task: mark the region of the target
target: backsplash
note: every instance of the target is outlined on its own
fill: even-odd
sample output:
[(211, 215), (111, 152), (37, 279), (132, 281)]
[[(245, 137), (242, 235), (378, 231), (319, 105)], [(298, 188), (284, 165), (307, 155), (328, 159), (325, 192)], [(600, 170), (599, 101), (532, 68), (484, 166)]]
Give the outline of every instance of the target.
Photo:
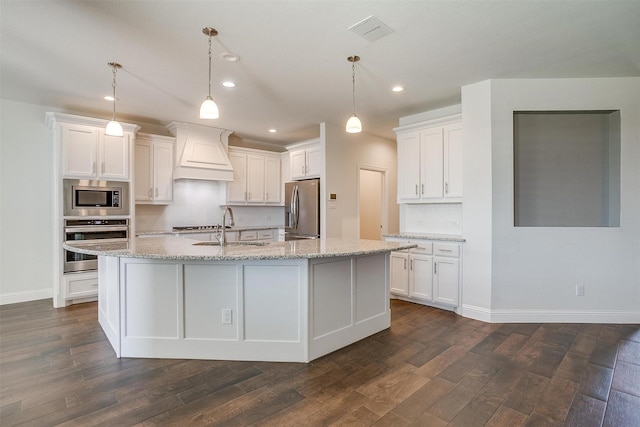
[(400, 231), (407, 233), (426, 233), (443, 234), (462, 235), (462, 204), (458, 203), (449, 203), (445, 204), (400, 204)]
[[(173, 183), (173, 202), (168, 205), (136, 205), (135, 224), (137, 232), (166, 231), (175, 226), (208, 225), (215, 225), (221, 222), (223, 212), (221, 206), (226, 204), (226, 182), (218, 181), (178, 180)], [(259, 207), (232, 206), (236, 226), (271, 225), (284, 225), (284, 207), (279, 206)]]

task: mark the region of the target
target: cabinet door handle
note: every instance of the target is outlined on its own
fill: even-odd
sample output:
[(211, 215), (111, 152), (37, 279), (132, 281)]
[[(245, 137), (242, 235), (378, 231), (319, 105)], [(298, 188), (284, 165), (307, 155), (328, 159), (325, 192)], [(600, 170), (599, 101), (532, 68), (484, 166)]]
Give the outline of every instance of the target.
[(404, 259), (404, 268), (406, 271), (407, 267), (407, 261), (408, 260)]
[(424, 195), (424, 184), (422, 184), (422, 193), (420, 194)]
[(434, 274), (437, 274), (437, 262), (434, 262)]
[(410, 270), (413, 270), (413, 260), (411, 260), (410, 263)]
[(153, 189), (151, 188), (149, 188), (148, 193), (148, 197), (151, 198), (153, 193)]
[(96, 172), (96, 163), (95, 160), (92, 164), (91, 174), (92, 172), (92, 174)]
[(105, 162), (102, 162), (101, 165), (101, 169), (100, 173), (104, 173), (105, 171)]
[(155, 197), (158, 197), (159, 191), (158, 193), (158, 189), (156, 186), (155, 191)]
[(418, 184), (416, 184), (415, 189), (415, 194), (418, 195)]
[(448, 183), (445, 183), (445, 194), (448, 194)]

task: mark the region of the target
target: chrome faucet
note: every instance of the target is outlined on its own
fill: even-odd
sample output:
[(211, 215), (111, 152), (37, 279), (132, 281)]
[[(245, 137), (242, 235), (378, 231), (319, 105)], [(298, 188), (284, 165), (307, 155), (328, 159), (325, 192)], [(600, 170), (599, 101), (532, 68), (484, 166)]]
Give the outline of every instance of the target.
[(233, 212), (231, 208), (232, 207), (226, 206), (224, 208), (221, 227), (222, 227), (221, 233), (220, 236), (220, 245), (223, 246), (226, 244), (226, 218), (227, 212), (229, 213), (230, 217), (230, 221), (229, 225), (233, 226), (235, 225), (234, 220)]

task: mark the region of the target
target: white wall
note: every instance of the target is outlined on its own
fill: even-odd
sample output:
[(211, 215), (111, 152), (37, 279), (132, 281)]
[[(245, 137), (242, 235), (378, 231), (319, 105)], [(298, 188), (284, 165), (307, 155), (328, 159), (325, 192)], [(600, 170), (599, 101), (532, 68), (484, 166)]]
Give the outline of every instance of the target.
[(51, 297), (53, 281), (51, 276), (52, 266), (51, 248), (52, 244), (52, 218), (51, 185), (53, 146), (48, 128), (45, 125), (45, 113), (56, 109), (5, 100), (1, 100), (0, 111), (0, 304), (39, 299)]
[[(388, 208), (387, 219), (387, 232), (395, 234), (398, 230), (398, 206), (396, 202), (397, 182), (397, 166), (396, 145), (395, 141), (382, 138), (364, 132), (359, 134), (347, 134), (343, 127), (322, 123), (321, 128), (321, 142), (325, 148), (325, 173), (323, 178), (324, 190), (321, 196), (325, 198), (322, 208), (325, 213), (326, 231), (325, 236), (332, 237), (357, 238), (359, 233), (358, 199), (357, 186), (359, 172), (358, 167), (369, 167), (386, 170), (387, 204)], [(326, 199), (331, 192), (337, 195), (336, 203), (326, 204)]]
[(490, 317), (492, 288), (492, 154), (491, 143), (492, 139), (491, 116), (491, 81), (486, 81), (462, 88), (463, 152), (463, 173), (464, 193), (462, 229), (465, 242), (462, 246), (463, 251), (462, 294), (462, 315), (488, 321)]
[[(605, 321), (640, 322), (640, 166), (640, 78), (619, 78), (615, 79), (573, 79), (493, 80), (464, 87), (462, 100), (465, 131), (465, 196), (463, 222), (465, 235), (463, 310), (478, 307), (490, 310), (490, 319), (496, 321)], [(619, 228), (607, 227), (513, 227), (513, 110), (590, 110), (621, 109), (621, 215)], [(574, 296), (576, 284), (585, 284), (585, 296)], [(490, 294), (490, 304), (482, 297), (481, 292)], [(487, 174), (491, 174), (491, 186), (487, 185)]]

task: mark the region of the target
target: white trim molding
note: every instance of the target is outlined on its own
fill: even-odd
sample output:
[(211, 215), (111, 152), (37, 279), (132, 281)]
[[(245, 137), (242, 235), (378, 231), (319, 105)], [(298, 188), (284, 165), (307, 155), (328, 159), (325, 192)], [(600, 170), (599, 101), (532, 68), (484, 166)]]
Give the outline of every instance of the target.
[(459, 314), (465, 317), (490, 323), (589, 323), (612, 324), (636, 324), (640, 323), (640, 311), (628, 310), (567, 310), (505, 309), (493, 310), (482, 307), (462, 304), (462, 309)]
[(46, 288), (46, 289), (18, 292), (0, 294), (0, 305), (3, 305), (16, 303), (32, 301), (50, 298), (52, 298), (52, 288)]
[(633, 324), (640, 323), (640, 311), (622, 310), (547, 310), (517, 309), (491, 310), (491, 322), (496, 323), (602, 323), (625, 324)]

